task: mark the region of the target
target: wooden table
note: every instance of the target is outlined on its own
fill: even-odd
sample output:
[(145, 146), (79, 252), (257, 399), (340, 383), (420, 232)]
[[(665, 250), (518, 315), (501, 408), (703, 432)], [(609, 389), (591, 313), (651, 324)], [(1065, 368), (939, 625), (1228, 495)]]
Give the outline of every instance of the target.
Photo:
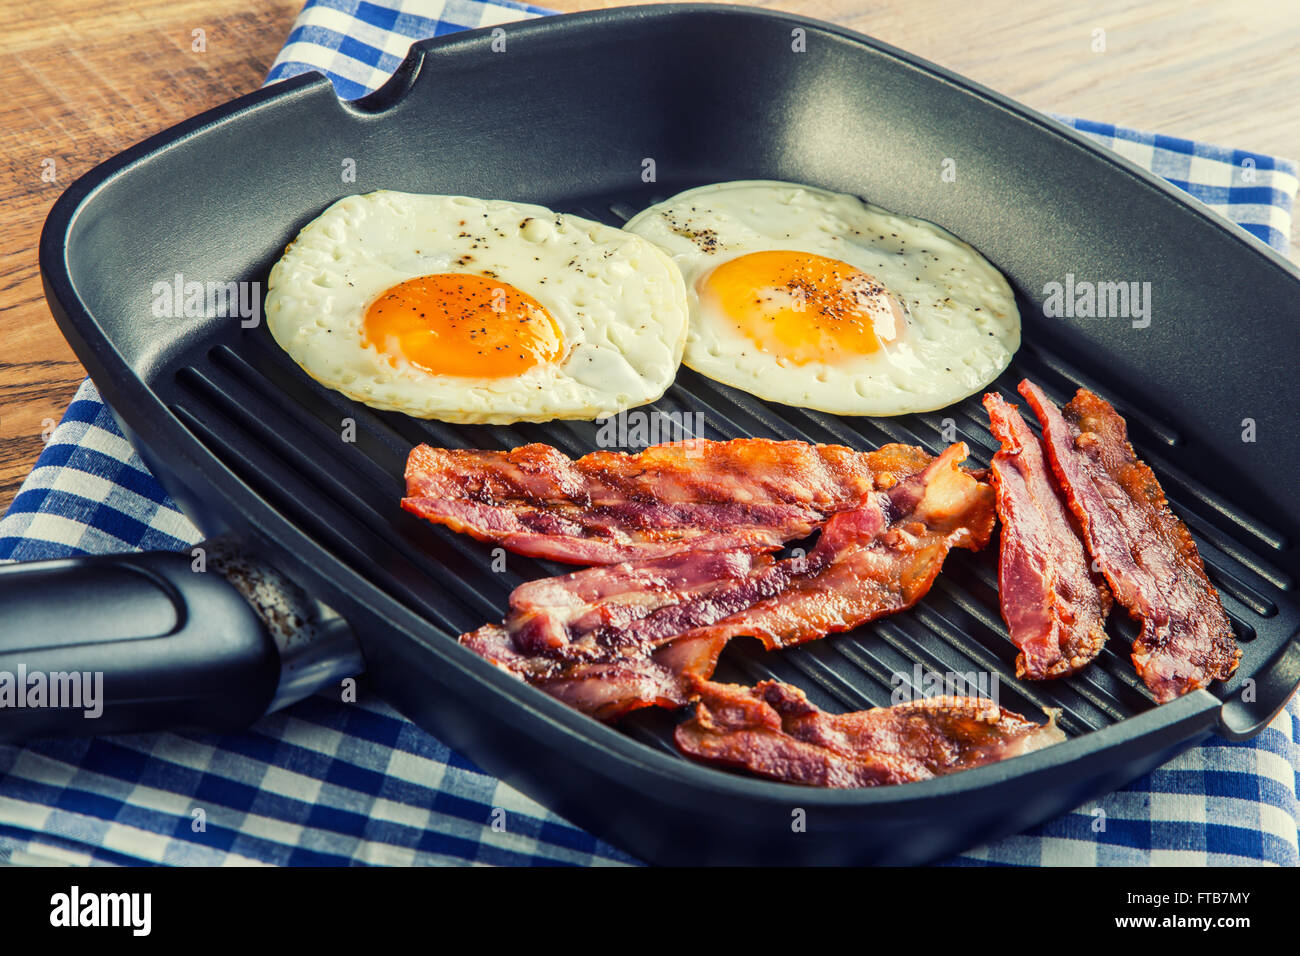
[[(83, 171), (146, 136), (259, 85), (301, 6), (301, 0), (45, 0), (41, 3), (7, 4), (0, 34), (0, 191), (5, 227), (0, 239), (0, 510), (6, 507), (42, 447), (42, 433), (57, 420), (84, 374), (48, 314), (37, 275), (36, 244), (41, 224), (58, 193)], [(1292, 0), (1096, 0), (1086, 5), (1047, 0), (776, 0), (766, 5), (848, 25), (922, 56), (1039, 108), (1300, 158), (1300, 96), (1295, 95), (1300, 47), (1300, 4)], [(550, 0), (550, 7), (569, 11), (605, 5), (584, 0)], [(203, 30), (204, 50), (196, 51), (195, 30)]]

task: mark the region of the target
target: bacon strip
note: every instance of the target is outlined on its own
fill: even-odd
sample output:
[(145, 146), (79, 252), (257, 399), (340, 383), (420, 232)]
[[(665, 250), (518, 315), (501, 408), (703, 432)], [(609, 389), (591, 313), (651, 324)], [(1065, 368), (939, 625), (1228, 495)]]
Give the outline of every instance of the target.
[(833, 716), (814, 707), (799, 689), (776, 681), (765, 681), (752, 688), (694, 680), (693, 691), (699, 698), (694, 715), (675, 729), (677, 747), (689, 755), (786, 782), (833, 788), (858, 788), (923, 780), (1015, 757), (1066, 739), (1050, 711), (1047, 724), (1038, 724), (982, 698), (942, 697)]
[(988, 544), (995, 518), (992, 489), (959, 467), (968, 452), (963, 443), (952, 446), (923, 470), (884, 492), (870, 494), (857, 509), (832, 516), (809, 555), (778, 560), (754, 549), (730, 549), (594, 568), (523, 585), (511, 595), (511, 612), (504, 625), (489, 625), (462, 637), (460, 642), (525, 680), (604, 720), (644, 706), (679, 706), (686, 702), (685, 678), (711, 676), (719, 653), (734, 635), (754, 635), (770, 649), (787, 647), (855, 627), (912, 605), (927, 593), (951, 547), (978, 550)]
[(501, 625), (486, 625), (461, 637), (461, 643), (502, 668), (574, 708), (601, 720), (611, 721), (631, 711), (652, 706), (671, 708), (683, 706), (688, 700), (685, 680), (692, 676), (706, 678), (712, 674), (726, 640), (708, 637), (677, 640), (649, 653), (610, 653), (571, 663), (523, 654), (516, 649), (508, 630)]
[(769, 553), (734, 549), (598, 567), (525, 583), (510, 594), (510, 612), (503, 625), (490, 624), (460, 637), (460, 642), (495, 664), (578, 709), (606, 721), (643, 706), (679, 707), (686, 702), (682, 679), (687, 673), (708, 677), (727, 639), (708, 638), (665, 643), (689, 626), (684, 615), (716, 616), (723, 612), (710, 601), (712, 593), (746, 580), (750, 574), (774, 564)]
[(755, 635), (769, 649), (789, 647), (833, 633), (849, 630), (875, 619), (911, 607), (927, 593), (952, 547), (979, 550), (988, 544), (996, 518), (992, 488), (959, 468), (968, 453), (964, 442), (950, 446), (921, 473), (903, 481), (859, 509), (838, 515), (827, 524), (808, 558), (782, 560), (763, 580), (780, 583), (748, 608), (713, 625), (712, 633)]
[(1131, 653), (1136, 670), (1161, 704), (1215, 680), (1227, 680), (1237, 668), (1241, 654), (1216, 589), (1207, 578), (1201, 558), (1186, 526), (1174, 515), (1152, 470), (1137, 458), (1127, 438), (1126, 424), (1110, 405), (1084, 388), (1061, 411), (1028, 379), (1018, 386), (1043, 425), (1046, 452), (1061, 488), (1082, 529), (1085, 542), (1117, 599), (1142, 626)]
[(524, 445), (509, 452), (443, 449), (422, 445), (411, 450), (406, 469), (407, 495), (401, 506), (409, 512), (519, 554), (575, 564), (606, 564), (693, 551), (739, 548), (777, 549), (785, 542), (808, 536), (832, 515), (854, 508), (869, 491), (887, 488), (924, 468), (932, 458), (920, 448), (895, 444), (867, 453), (840, 446), (760, 439), (739, 439), (725, 442), (698, 440), (653, 446), (637, 454), (598, 451), (573, 461), (547, 444)]
[(1021, 651), (1016, 662), (1017, 677), (1033, 679), (1055, 678), (1074, 673), (1088, 664), (1101, 650), (1107, 638), (1104, 625), (1111, 603), (1110, 593), (1099, 575), (1093, 575), (1086, 550), (1064, 501), (1053, 484), (1040, 440), (1030, 431), (1018, 410), (994, 392), (982, 399), (990, 418), (990, 429), (1002, 446), (991, 461), (991, 479), (997, 494), (997, 510), (1001, 523), (999, 573), (999, 593), (1002, 613), (1012, 641)]

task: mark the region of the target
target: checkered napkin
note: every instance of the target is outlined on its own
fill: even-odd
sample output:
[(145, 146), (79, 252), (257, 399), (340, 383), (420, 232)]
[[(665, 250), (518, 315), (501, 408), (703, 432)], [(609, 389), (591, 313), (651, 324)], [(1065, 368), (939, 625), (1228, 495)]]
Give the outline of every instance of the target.
[[(238, 734), (152, 734), (0, 748), (0, 859), (104, 863), (279, 864), (474, 862), (496, 864), (635, 862), (492, 778), (364, 692), (356, 705), (317, 695)], [(1297, 865), (1297, 772), (1300, 768), (1300, 707), (1295, 701), (1254, 742), (1235, 744), (1215, 739), (1118, 792), (1031, 831), (972, 852), (951, 862), (1040, 864), (1269, 863)], [(0, 525), (0, 559), (31, 560), (86, 553), (185, 548), (200, 538), (125, 442), (90, 381), (84, 383)], [(538, 8), (475, 0), (310, 0), (270, 72), (271, 81), (313, 69), (327, 72), (345, 99), (377, 88), (415, 39), (545, 14)], [(1295, 166), (1284, 160), (1065, 118), (1065, 122), (1171, 181), (1277, 249), (1286, 249), (1297, 182)], [(491, 826), (494, 807), (506, 810), (504, 831)], [(1095, 806), (1105, 811), (1105, 830), (1095, 832)], [(196, 809), (203, 809), (204, 827), (196, 828)]]

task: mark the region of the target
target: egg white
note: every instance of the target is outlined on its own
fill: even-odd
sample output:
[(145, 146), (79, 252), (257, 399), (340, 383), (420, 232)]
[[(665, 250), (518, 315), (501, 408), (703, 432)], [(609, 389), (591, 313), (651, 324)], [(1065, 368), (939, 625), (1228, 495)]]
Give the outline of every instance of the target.
[[(667, 255), (650, 242), (619, 229), (535, 205), (462, 197), (380, 191), (342, 198), (302, 229), (270, 273), (264, 315), (273, 338), (306, 372), (321, 383), (372, 407), (458, 423), (504, 423), (602, 417), (658, 399), (674, 379), (682, 354), (689, 320), (682, 277)], [(366, 309), (381, 293), (408, 279), (448, 271), (495, 277), (532, 296), (552, 315), (563, 336), (563, 355), (554, 363), (541, 363), (517, 375), (498, 379), (433, 374), (403, 360), (394, 365), (361, 337)]]
[[(970, 246), (933, 223), (893, 213), (852, 196), (791, 183), (771, 181), (743, 181), (710, 185), (683, 192), (638, 214), (623, 227), (665, 249), (684, 276), (691, 317), (683, 363), (706, 376), (772, 401), (838, 414), (884, 416), (940, 409), (984, 388), (1004, 370), (1020, 344), (1020, 319), (1011, 288), (999, 271)], [(700, 298), (700, 284), (719, 264), (749, 253), (778, 250), (802, 252), (838, 259), (878, 279), (904, 307), (908, 316), (898, 339), (867, 355), (797, 364), (782, 355), (765, 353), (726, 315)]]

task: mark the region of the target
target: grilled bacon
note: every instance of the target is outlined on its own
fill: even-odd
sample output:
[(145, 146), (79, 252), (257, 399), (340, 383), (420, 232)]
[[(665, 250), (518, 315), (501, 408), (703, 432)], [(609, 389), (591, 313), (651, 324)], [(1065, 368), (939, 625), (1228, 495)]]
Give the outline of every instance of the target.
[(748, 438), (717, 442), (702, 439), (654, 446), (636, 454), (598, 451), (574, 461), (547, 444), (528, 444), (508, 452), (442, 449), (421, 445), (411, 450), (406, 469), (407, 494), (401, 507), (419, 516), (522, 555), (587, 565), (663, 557), (682, 552), (739, 548), (777, 550), (783, 543), (808, 536), (832, 515), (855, 508), (867, 493), (886, 488), (924, 468), (932, 458), (920, 448), (895, 443), (871, 452), (858, 452), (842, 446)]
[(1067, 506), (1054, 485), (1040, 440), (1030, 430), (1017, 409), (994, 392), (982, 399), (990, 418), (990, 429), (1001, 444), (991, 463), (991, 480), (997, 494), (997, 511), (1001, 521), (998, 595), (1011, 640), (1020, 650), (1016, 663), (1017, 677), (1033, 679), (1057, 678), (1080, 670), (1099, 654), (1107, 638), (1104, 625), (1111, 603), (1110, 593), (1100, 576), (1092, 572), (1089, 558)]
[(734, 635), (753, 635), (771, 649), (787, 647), (854, 627), (911, 606), (927, 592), (951, 547), (979, 550), (988, 544), (995, 518), (992, 488), (960, 468), (968, 450), (960, 443), (887, 491), (868, 494), (858, 507), (830, 518), (810, 553), (778, 560), (757, 548), (703, 552), (594, 568), (523, 585), (511, 595), (509, 615), (503, 625), (490, 625), (463, 636), (460, 642), (525, 680), (595, 716), (608, 720), (643, 706), (679, 706), (687, 700), (684, 680), (711, 676), (719, 653)]
[(722, 612), (710, 600), (711, 593), (748, 579), (749, 575), (774, 563), (770, 553), (732, 549), (597, 567), (525, 583), (511, 592), (509, 614), (504, 624), (490, 624), (460, 637), (460, 642), (488, 660), (576, 708), (601, 719), (611, 719), (644, 706), (676, 707), (686, 703), (682, 680), (687, 673), (708, 677), (726, 640), (716, 638), (670, 641), (690, 626), (688, 615), (699, 615), (696, 620)]
[(1142, 625), (1131, 654), (1136, 669), (1158, 702), (1162, 703), (1216, 680), (1227, 680), (1237, 668), (1241, 654), (1216, 589), (1207, 578), (1200, 555), (1184, 523), (1170, 509), (1163, 491), (1150, 468), (1137, 458), (1127, 438), (1126, 423), (1107, 402), (1082, 387), (1061, 411), (1028, 379), (1018, 386), (1044, 427), (1044, 445), (1058, 483), (1083, 532), (1084, 541), (1121, 606)]
[(911, 606), (927, 593), (952, 547), (978, 551), (988, 544), (995, 521), (993, 489), (958, 467), (969, 453), (964, 442), (949, 447), (925, 469), (855, 510), (837, 515), (828, 522), (808, 557), (782, 560), (763, 581), (776, 583), (771, 597), (755, 589), (756, 602), (711, 626), (712, 631), (756, 636), (769, 649), (788, 647), (846, 630)]
[(780, 781), (832, 788), (857, 788), (917, 781), (996, 762), (1065, 740), (1050, 711), (1047, 724), (1034, 723), (983, 698), (941, 697), (840, 715), (831, 715), (813, 706), (799, 689), (776, 681), (763, 681), (753, 688), (695, 680), (690, 689), (698, 701), (694, 715), (676, 727), (675, 742), (682, 751), (697, 758), (739, 768)]

